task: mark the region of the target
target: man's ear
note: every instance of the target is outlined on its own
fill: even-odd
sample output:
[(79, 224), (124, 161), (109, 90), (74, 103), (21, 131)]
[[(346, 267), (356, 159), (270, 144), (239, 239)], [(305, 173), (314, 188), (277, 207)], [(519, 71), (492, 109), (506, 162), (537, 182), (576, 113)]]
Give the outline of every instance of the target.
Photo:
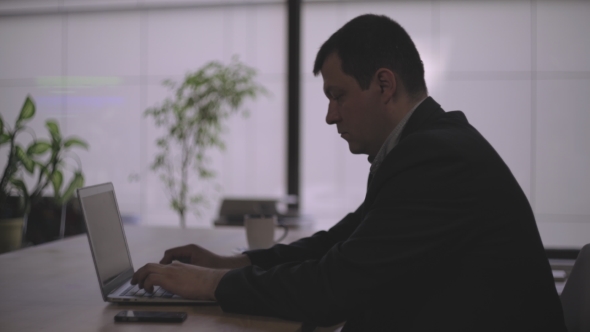
[(391, 98), (395, 96), (398, 87), (397, 84), (397, 79), (394, 73), (389, 69), (385, 68), (381, 68), (377, 70), (375, 75), (376, 81), (380, 89), (382, 97), (384, 102), (388, 102)]

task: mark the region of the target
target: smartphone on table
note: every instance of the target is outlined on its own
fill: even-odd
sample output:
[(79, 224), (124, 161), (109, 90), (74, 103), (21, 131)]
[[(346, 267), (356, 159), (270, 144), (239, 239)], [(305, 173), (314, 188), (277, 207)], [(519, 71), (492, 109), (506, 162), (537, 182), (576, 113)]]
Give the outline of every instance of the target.
[(141, 311), (125, 310), (118, 313), (114, 318), (115, 322), (155, 322), (178, 323), (183, 322), (187, 316), (186, 312), (177, 312), (155, 311)]

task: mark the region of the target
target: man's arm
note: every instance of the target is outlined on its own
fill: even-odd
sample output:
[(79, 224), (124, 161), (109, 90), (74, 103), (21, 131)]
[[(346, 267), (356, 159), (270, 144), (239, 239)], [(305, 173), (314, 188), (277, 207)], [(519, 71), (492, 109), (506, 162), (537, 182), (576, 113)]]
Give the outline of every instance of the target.
[(244, 252), (249, 258), (252, 264), (262, 268), (267, 269), (280, 264), (290, 262), (300, 262), (311, 259), (320, 259), (333, 246), (337, 243), (345, 240), (351, 235), (361, 222), (360, 212), (362, 205), (354, 213), (350, 213), (339, 222), (327, 231), (321, 231), (314, 234), (312, 236), (300, 239), (287, 245), (278, 244), (268, 249), (254, 250)]
[(251, 265), (251, 262), (247, 255), (221, 256), (213, 253), (206, 249), (194, 244), (186, 245), (185, 246), (177, 247), (166, 250), (163, 258), (161, 259), (160, 264), (170, 264), (174, 261), (179, 261), (185, 263), (202, 267), (217, 269), (233, 269)]
[(356, 212), (348, 215), (328, 231), (317, 232), (310, 237), (301, 239), (288, 245), (276, 245), (269, 249), (249, 251), (242, 255), (230, 256), (219, 256), (195, 244), (187, 245), (170, 249), (166, 251), (159, 264), (146, 264), (135, 273), (132, 279), (132, 284), (139, 284), (140, 288), (144, 288), (150, 292), (154, 286), (160, 286), (169, 291), (185, 298), (215, 300), (215, 291), (221, 278), (231, 269), (236, 269), (248, 266), (253, 264), (266, 269), (282, 263), (294, 261), (299, 262), (311, 259), (318, 259), (322, 256), (336, 243), (348, 238), (360, 222), (360, 206)]

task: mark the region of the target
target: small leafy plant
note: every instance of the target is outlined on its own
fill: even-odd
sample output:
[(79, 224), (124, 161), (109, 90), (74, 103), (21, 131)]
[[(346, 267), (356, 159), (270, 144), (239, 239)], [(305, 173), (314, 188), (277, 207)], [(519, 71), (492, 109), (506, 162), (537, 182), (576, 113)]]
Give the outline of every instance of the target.
[(156, 141), (159, 151), (151, 165), (151, 169), (159, 173), (169, 195), (171, 208), (178, 213), (182, 229), (186, 227), (186, 213), (191, 206), (198, 215), (199, 205), (206, 202), (205, 194), (192, 191), (189, 187), (190, 177), (193, 170), (202, 181), (214, 177), (214, 171), (208, 167), (207, 151), (216, 147), (222, 150), (226, 147), (221, 137), (224, 128), (222, 123), (231, 115), (237, 113), (248, 114), (240, 107), (247, 98), (256, 98), (258, 94), (267, 92), (264, 88), (254, 81), (255, 70), (241, 63), (235, 56), (229, 65), (224, 65), (216, 61), (209, 62), (195, 72), (187, 74), (181, 84), (168, 80), (162, 83), (174, 91), (173, 97), (165, 99), (161, 106), (147, 109), (144, 114), (154, 118), (156, 127), (165, 127), (167, 134)]
[[(58, 124), (55, 120), (49, 119), (44, 123), (50, 135), (50, 140), (36, 138), (34, 131), (25, 125), (35, 116), (36, 109), (33, 99), (28, 96), (13, 127), (6, 126), (0, 115), (0, 147), (8, 144), (9, 148), (7, 162), (0, 180), (0, 216), (5, 210), (15, 208), (7, 206), (7, 198), (12, 195), (19, 195), (23, 200), (23, 207), (19, 214), (27, 214), (32, 204), (41, 197), (46, 188), (51, 184), (53, 188), (54, 198), (59, 205), (68, 201), (76, 189), (85, 185), (80, 161), (75, 154), (70, 153), (70, 149), (76, 146), (87, 149), (87, 143), (80, 139), (75, 137), (62, 138)], [(64, 162), (67, 157), (76, 160), (77, 168), (72, 171), (73, 173), (68, 184), (64, 186), (64, 171), (70, 166)], [(25, 148), (17, 142), (17, 137), (26, 132), (34, 138)], [(33, 179), (33, 186), (29, 189), (26, 183), (32, 181), (25, 181), (27, 176)]]

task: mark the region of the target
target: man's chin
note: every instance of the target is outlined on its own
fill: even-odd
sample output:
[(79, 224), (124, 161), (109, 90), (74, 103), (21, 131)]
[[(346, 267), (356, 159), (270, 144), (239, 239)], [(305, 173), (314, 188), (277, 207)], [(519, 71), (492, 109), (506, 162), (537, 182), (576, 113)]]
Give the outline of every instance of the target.
[(353, 144), (349, 143), (349, 149), (352, 154), (366, 154), (362, 148)]

